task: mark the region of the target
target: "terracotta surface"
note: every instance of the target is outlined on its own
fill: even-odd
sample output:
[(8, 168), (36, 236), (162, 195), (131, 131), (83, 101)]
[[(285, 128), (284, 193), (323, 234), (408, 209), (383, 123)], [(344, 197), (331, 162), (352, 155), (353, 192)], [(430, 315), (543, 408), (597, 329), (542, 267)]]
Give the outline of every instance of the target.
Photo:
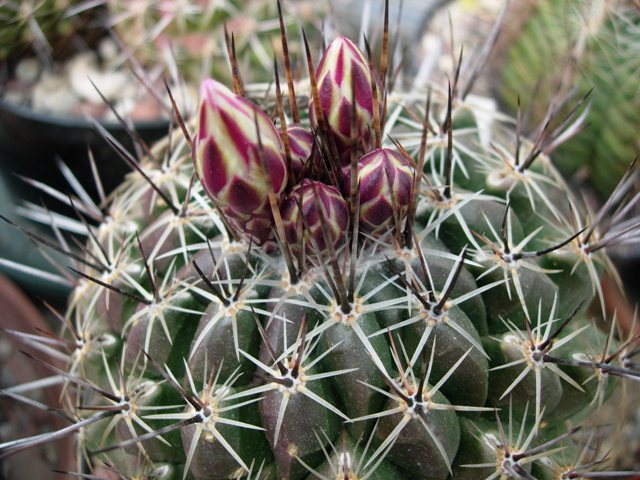
[[(0, 478), (8, 480), (32, 478), (45, 480), (51, 478), (61, 478), (51, 469), (73, 470), (72, 457), (73, 439), (66, 439), (18, 453), (0, 461)], [(0, 441), (6, 441), (14, 438), (28, 436), (64, 427), (69, 424), (59, 417), (4, 397), (0, 397)], [(4, 388), (20, 384), (51, 375), (51, 371), (30, 360), (19, 351), (25, 351), (51, 363), (57, 363), (43, 354), (22, 344), (15, 338), (0, 331), (0, 387)], [(31, 301), (10, 281), (0, 274), (0, 327), (37, 334), (37, 329), (51, 331), (42, 315)], [(59, 405), (59, 388), (49, 388), (28, 394), (32, 398), (54, 407)]]

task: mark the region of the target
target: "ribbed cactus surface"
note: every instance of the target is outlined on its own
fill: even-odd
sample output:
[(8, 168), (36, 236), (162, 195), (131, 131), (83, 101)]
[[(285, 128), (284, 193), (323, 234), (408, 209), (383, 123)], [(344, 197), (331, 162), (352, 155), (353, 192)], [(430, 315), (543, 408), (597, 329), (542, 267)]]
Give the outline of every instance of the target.
[[(637, 133), (640, 122), (640, 97), (636, 86), (639, 66), (638, 51), (640, 44), (640, 7), (637, 2), (622, 0), (569, 0), (544, 0), (530, 3), (531, 7), (523, 20), (523, 26), (512, 37), (501, 72), (502, 82), (500, 94), (505, 103), (515, 111), (519, 95), (524, 111), (529, 111), (535, 122), (542, 121), (551, 101), (560, 99), (573, 90), (578, 97), (590, 91), (590, 110), (584, 126), (576, 136), (559, 149), (557, 164), (565, 173), (571, 174), (586, 166), (593, 184), (602, 196), (610, 194), (631, 158), (635, 156), (640, 146)], [(526, 94), (535, 90), (536, 96)]]
[(31, 48), (36, 54), (45, 59), (52, 55), (57, 42), (61, 42), (73, 35), (81, 21), (75, 14), (70, 15), (73, 7), (77, 7), (80, 2), (72, 0), (4, 0), (0, 5), (0, 23), (2, 27), (0, 34), (0, 59), (5, 60), (21, 53), (27, 48)]
[[(231, 0), (213, 1), (199, 0), (187, 2), (180, 0), (106, 0), (109, 14), (109, 23), (125, 45), (125, 56), (131, 56), (151, 67), (164, 64), (170, 59), (177, 64), (180, 75), (190, 82), (196, 85), (203, 76), (214, 75), (219, 79), (231, 79), (226, 65), (227, 49), (232, 43), (240, 61), (239, 67), (248, 79), (255, 81), (263, 81), (270, 78), (272, 63), (271, 45), (279, 43), (279, 27), (277, 3), (266, 0)], [(329, 9), (329, 2), (302, 1), (282, 3), (284, 26), (293, 34), (300, 23), (308, 30), (318, 32)], [(299, 41), (291, 44), (292, 53), (300, 54)], [(225, 30), (230, 35), (225, 45)]]
[[(584, 310), (598, 290), (598, 275), (606, 261), (602, 248), (621, 235), (612, 223), (604, 233), (596, 228), (605, 218), (590, 222), (542, 151), (543, 139), (521, 140), (509, 119), (456, 95), (455, 84), (446, 91), (418, 92), (389, 91), (385, 55), (378, 66), (345, 37), (337, 37), (318, 59), (306, 51), (310, 82), (283, 94), (279, 79), (270, 86), (227, 87), (213, 79), (203, 81), (197, 115), (137, 161), (107, 136), (118, 154), (136, 168), (101, 207), (85, 199), (74, 206), (86, 223), (87, 242), (74, 270), (79, 279), (65, 316), (65, 337), (58, 345), (67, 362), (65, 402), (75, 423), (80, 453), (90, 467), (107, 466), (124, 478), (191, 479), (267, 478), (380, 479), (574, 478), (602, 468), (599, 455), (576, 444), (574, 426), (597, 408), (615, 385), (615, 377), (636, 375), (624, 361), (627, 350), (593, 325)], [(21, 448), (21, 443), (1, 445), (4, 452)]]

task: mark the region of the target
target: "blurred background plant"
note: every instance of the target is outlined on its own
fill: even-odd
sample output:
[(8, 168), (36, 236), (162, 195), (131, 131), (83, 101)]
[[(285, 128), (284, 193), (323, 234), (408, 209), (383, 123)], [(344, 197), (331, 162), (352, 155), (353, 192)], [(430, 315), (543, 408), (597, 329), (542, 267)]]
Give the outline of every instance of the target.
[(553, 103), (557, 109), (571, 109), (570, 98), (579, 98), (591, 91), (589, 109), (582, 130), (558, 149), (559, 166), (567, 176), (582, 175), (604, 197), (609, 194), (640, 148), (640, 2), (632, 0), (527, 0), (514, 3), (509, 15), (509, 25), (502, 40), (505, 46), (504, 55), (496, 61), (496, 69), (501, 80), (496, 84), (496, 91), (503, 102), (514, 114), (518, 108), (518, 103), (529, 126), (540, 123), (548, 113), (548, 105)]
[(1, 94), (3, 110), (23, 107), (33, 111), (55, 117), (76, 117), (82, 119), (88, 115), (106, 122), (116, 120), (116, 116), (105, 103), (97, 88), (115, 106), (118, 112), (134, 120), (157, 118), (161, 113), (154, 101), (127, 66), (117, 65), (118, 47), (114, 40), (110, 38), (106, 22), (107, 9), (103, 1), (55, 0), (3, 0), (0, 4), (0, 20), (3, 26), (0, 36)]
[(68, 45), (79, 32), (83, 33), (80, 37), (84, 41), (90, 41), (89, 29), (90, 17), (84, 9), (74, 12), (75, 7), (81, 2), (77, 0), (3, 0), (0, 4), (0, 21), (3, 27), (0, 36), (0, 61), (20, 54), (29, 49), (38, 56), (43, 63), (50, 66), (53, 61), (54, 56), (59, 56), (65, 52)]
[[(232, 39), (241, 74), (248, 82), (270, 81), (273, 68), (273, 48), (280, 43), (279, 25), (276, 2), (261, 0), (223, 0), (217, 1), (195, 0), (106, 0), (109, 13), (108, 26), (113, 28), (123, 47), (123, 58), (133, 58), (145, 65), (173, 64), (189, 84), (197, 86), (201, 78), (209, 76), (230, 81), (225, 30)], [(296, 40), (290, 43), (290, 53), (293, 58), (301, 58), (301, 42), (297, 41), (301, 26), (310, 38), (316, 38), (330, 9), (330, 2), (302, 0), (282, 3), (283, 16), (288, 35)]]
[[(594, 209), (606, 201), (617, 182), (640, 152), (640, 2), (636, 0), (527, 0), (511, 3), (507, 13), (508, 19), (491, 63), (492, 79), (491, 91), (507, 110), (521, 117), (523, 131), (530, 132), (538, 125), (544, 126), (555, 111), (568, 112), (581, 99), (585, 99), (581, 125), (562, 144), (550, 146), (554, 160), (574, 189), (587, 198)], [(632, 305), (640, 299), (640, 282), (636, 273), (640, 262), (640, 250), (636, 245), (611, 249), (609, 254), (616, 261)]]

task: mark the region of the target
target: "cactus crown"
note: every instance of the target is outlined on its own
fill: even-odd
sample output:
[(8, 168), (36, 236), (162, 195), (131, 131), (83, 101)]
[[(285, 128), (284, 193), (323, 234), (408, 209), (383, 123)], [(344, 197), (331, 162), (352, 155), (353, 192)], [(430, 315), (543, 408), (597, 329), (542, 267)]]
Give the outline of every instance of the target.
[[(611, 202), (590, 218), (571, 195), (547, 155), (576, 115), (572, 112), (556, 130), (543, 129), (534, 141), (523, 140), (508, 120), (475, 106), (458, 68), (448, 89), (417, 93), (390, 90), (393, 69), (388, 56), (387, 7), (379, 62), (342, 36), (332, 41), (317, 64), (308, 45), (304, 52), (310, 87), (294, 82), (289, 59), (284, 59), (288, 104), (277, 76), (271, 90), (245, 85), (236, 74), (231, 89), (211, 79), (203, 82), (200, 106), (193, 122), (174, 115), (181, 129), (154, 147), (138, 162), (105, 132), (105, 138), (134, 170), (112, 196), (94, 203), (80, 187), (67, 203), (77, 210), (87, 242), (79, 254), (59, 246), (74, 263), (73, 289), (61, 337), (20, 336), (47, 353), (53, 344), (66, 369), (46, 364), (65, 382), (64, 398), (74, 424), (57, 434), (2, 443), (0, 454), (7, 455), (59, 435), (76, 434), (82, 457), (92, 466), (103, 465), (125, 478), (318, 478), (323, 479), (584, 478), (603, 469), (603, 458), (593, 446), (595, 427), (587, 423), (587, 448), (581, 451), (576, 424), (602, 403), (619, 378), (638, 378), (632, 364), (635, 338), (619, 341), (594, 327), (584, 309), (598, 290), (599, 272), (608, 265), (604, 247), (637, 241), (637, 220), (627, 220), (628, 209), (618, 209), (639, 175), (635, 165), (627, 172)], [(269, 109), (249, 99), (276, 99)], [(300, 92), (308, 94), (308, 103), (297, 101)]]

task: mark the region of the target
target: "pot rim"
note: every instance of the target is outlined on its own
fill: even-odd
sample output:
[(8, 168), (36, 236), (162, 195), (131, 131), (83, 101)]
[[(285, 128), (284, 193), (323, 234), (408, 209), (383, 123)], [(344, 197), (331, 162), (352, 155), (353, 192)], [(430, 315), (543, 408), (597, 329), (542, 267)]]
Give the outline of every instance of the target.
[[(56, 115), (55, 113), (41, 112), (35, 110), (27, 106), (9, 102), (0, 97), (0, 110), (29, 120), (41, 123), (52, 124), (68, 128), (85, 129), (94, 129), (93, 123), (85, 118), (68, 115)], [(135, 130), (150, 130), (163, 128), (169, 125), (169, 120), (165, 118), (157, 118), (159, 119), (133, 121)], [(107, 121), (96, 119), (100, 125), (110, 131), (119, 130), (125, 131), (126, 129), (119, 121)]]

